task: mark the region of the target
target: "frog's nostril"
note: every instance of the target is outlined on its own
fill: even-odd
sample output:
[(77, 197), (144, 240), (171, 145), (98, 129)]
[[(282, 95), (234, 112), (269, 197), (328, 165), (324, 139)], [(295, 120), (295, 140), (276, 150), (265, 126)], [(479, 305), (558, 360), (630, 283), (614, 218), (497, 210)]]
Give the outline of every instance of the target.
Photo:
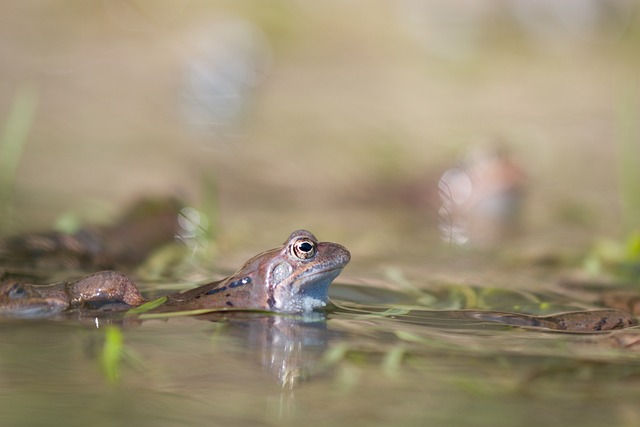
[(345, 265), (350, 262), (351, 257), (350, 252), (344, 247), (340, 245), (338, 245), (340, 249), (340, 254), (343, 264)]

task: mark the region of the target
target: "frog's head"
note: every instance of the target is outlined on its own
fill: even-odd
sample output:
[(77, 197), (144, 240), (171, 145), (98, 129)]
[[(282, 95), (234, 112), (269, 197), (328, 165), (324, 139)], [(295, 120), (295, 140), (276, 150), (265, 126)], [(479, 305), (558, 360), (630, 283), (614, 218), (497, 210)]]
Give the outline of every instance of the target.
[(270, 310), (289, 313), (307, 312), (326, 305), (328, 301), (328, 287), (350, 260), (350, 252), (339, 244), (328, 242), (319, 242), (313, 234), (305, 230), (299, 230), (292, 233), (281, 247), (267, 251), (251, 259), (230, 279), (234, 281), (231, 285), (243, 283), (242, 278), (251, 278), (254, 298), (262, 300), (265, 308)]
[(269, 294), (273, 300), (269, 302), (276, 310), (284, 312), (303, 312), (310, 311), (315, 308), (325, 306), (328, 301), (328, 288), (330, 284), (340, 273), (350, 260), (350, 254), (348, 250), (339, 244), (328, 242), (319, 242), (313, 234), (305, 230), (299, 230), (292, 233), (280, 250), (280, 256), (272, 263), (268, 272), (267, 281), (269, 288)]
[(51, 286), (47, 287), (38, 287), (16, 281), (2, 283), (0, 286), (0, 316), (21, 317), (31, 318), (36, 317), (46, 317), (62, 311), (68, 307), (68, 301), (58, 289)]

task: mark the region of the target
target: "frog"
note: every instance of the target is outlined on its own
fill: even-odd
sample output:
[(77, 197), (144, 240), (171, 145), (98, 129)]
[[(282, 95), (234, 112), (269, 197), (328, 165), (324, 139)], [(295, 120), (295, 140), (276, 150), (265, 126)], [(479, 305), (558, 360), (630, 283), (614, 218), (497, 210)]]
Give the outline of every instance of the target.
[(60, 282), (48, 285), (35, 285), (16, 280), (6, 281), (0, 285), (0, 316), (20, 318), (37, 318), (50, 317), (71, 309), (99, 309), (105, 307), (116, 308), (128, 308), (138, 306), (146, 302), (131, 278), (122, 272), (107, 270), (88, 275), (80, 279), (67, 282)]
[[(340, 244), (320, 241), (309, 231), (301, 229), (293, 232), (281, 246), (260, 253), (247, 261), (235, 273), (223, 280), (204, 284), (193, 289), (167, 295), (163, 304), (150, 310), (157, 313), (217, 308), (225, 310), (258, 310), (285, 313), (308, 313), (326, 306), (329, 302), (328, 287), (350, 261), (350, 252)], [(112, 269), (91, 274), (75, 281), (57, 283), (45, 286), (37, 286), (16, 281), (4, 283), (0, 288), (0, 315), (16, 317), (44, 317), (75, 309), (97, 309), (114, 311), (139, 306), (147, 302), (132, 279), (124, 273)]]
[(297, 230), (291, 234), (282, 246), (260, 253), (244, 263), (238, 271), (222, 281), (207, 284), (185, 292), (171, 294), (161, 310), (177, 308), (189, 310), (212, 307), (246, 308), (287, 313), (309, 312), (328, 305), (328, 287), (349, 262), (351, 257), (350, 252), (340, 244), (328, 242), (319, 242), (313, 234), (306, 230)]
[[(163, 297), (161, 304), (148, 311), (154, 313), (189, 312), (205, 309), (234, 310), (254, 310), (285, 313), (307, 313), (328, 306), (328, 287), (349, 262), (351, 255), (345, 247), (336, 243), (321, 242), (308, 230), (297, 230), (280, 246), (261, 253), (248, 260), (233, 274), (225, 279), (208, 283), (186, 291), (173, 293)], [(38, 286), (15, 280), (4, 281), (0, 286), (0, 316), (19, 317), (48, 317), (74, 310), (125, 311), (149, 302), (142, 295), (133, 280), (124, 273), (114, 270), (107, 270), (94, 273), (77, 280)], [(450, 315), (460, 318), (471, 318), (479, 321), (500, 323), (517, 327), (529, 327), (572, 332), (598, 332), (634, 326), (637, 322), (634, 316), (638, 311), (617, 299), (603, 299), (604, 305), (612, 308), (561, 313), (541, 316), (495, 311), (458, 310)]]
[(102, 270), (117, 269), (127, 271), (133, 270), (154, 251), (163, 245), (172, 243), (179, 232), (179, 213), (183, 206), (182, 202), (173, 198), (146, 198), (134, 201), (113, 224), (100, 226), (92, 225), (82, 227), (75, 230), (37, 232), (13, 235), (0, 239), (0, 283), (8, 282), (13, 280), (30, 281), (36, 284), (46, 284), (50, 277), (60, 272), (86, 274)]

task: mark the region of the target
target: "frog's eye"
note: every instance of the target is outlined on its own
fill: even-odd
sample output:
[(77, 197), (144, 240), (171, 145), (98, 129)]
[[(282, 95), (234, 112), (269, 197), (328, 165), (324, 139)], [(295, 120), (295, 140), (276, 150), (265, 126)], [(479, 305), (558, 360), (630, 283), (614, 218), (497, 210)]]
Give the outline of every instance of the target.
[(293, 255), (300, 259), (304, 260), (309, 259), (315, 256), (317, 249), (315, 242), (307, 238), (301, 238), (293, 243), (292, 248)]
[(14, 299), (19, 299), (27, 297), (27, 292), (24, 286), (20, 283), (15, 283), (10, 289), (8, 293), (9, 298)]

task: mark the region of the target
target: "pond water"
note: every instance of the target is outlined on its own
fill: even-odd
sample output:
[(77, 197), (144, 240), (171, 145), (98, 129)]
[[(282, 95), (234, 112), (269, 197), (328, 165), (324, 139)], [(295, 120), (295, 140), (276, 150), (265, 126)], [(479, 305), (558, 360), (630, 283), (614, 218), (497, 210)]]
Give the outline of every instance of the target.
[(550, 293), (443, 283), (411, 289), (365, 285), (338, 280), (330, 292), (334, 306), (325, 312), (303, 316), (230, 313), (163, 319), (131, 320), (114, 324), (107, 318), (84, 317), (61, 320), (3, 320), (0, 324), (0, 403), (3, 425), (147, 425), (152, 426), (193, 425), (390, 425), (582, 425), (634, 425), (638, 420), (640, 353), (632, 346), (640, 341), (640, 331), (634, 328), (608, 333), (564, 333), (534, 328), (520, 328), (454, 315), (467, 308), (505, 310), (539, 314), (591, 307), (590, 299)]

